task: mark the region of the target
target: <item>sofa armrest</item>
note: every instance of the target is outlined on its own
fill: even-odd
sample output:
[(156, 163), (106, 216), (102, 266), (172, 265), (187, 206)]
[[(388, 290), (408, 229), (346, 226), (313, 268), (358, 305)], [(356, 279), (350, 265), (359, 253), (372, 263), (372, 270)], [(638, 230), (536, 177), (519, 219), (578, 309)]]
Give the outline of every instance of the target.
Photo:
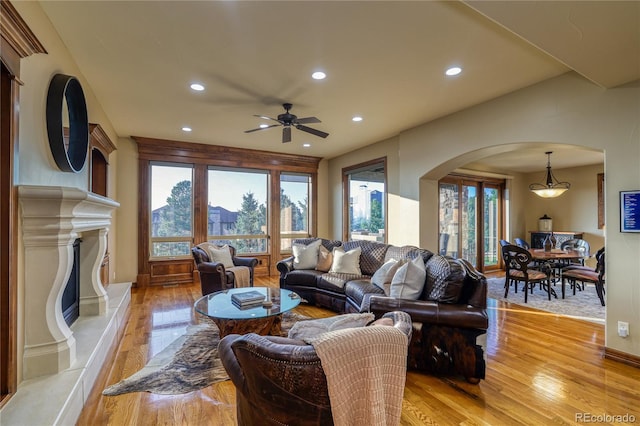
[(287, 274), (292, 270), (293, 270), (293, 263), (294, 257), (292, 256), (287, 258), (286, 258), (279, 261), (276, 266), (277, 270), (281, 273), (281, 277), (283, 277)]
[(232, 260), (235, 266), (245, 266), (251, 268), (255, 268), (258, 264), (258, 259), (256, 258), (242, 257), (233, 257)]
[(226, 271), (223, 263), (217, 262), (203, 262), (197, 265), (197, 270), (201, 273), (213, 273), (224, 275)]
[(434, 301), (412, 300), (381, 296), (372, 296), (370, 300), (370, 311), (374, 313), (377, 318), (385, 313), (393, 311), (402, 311), (409, 314), (413, 322), (417, 322), (436, 325), (465, 328), (470, 328), (486, 330), (488, 327), (488, 317), (485, 309), (463, 304), (447, 304)]

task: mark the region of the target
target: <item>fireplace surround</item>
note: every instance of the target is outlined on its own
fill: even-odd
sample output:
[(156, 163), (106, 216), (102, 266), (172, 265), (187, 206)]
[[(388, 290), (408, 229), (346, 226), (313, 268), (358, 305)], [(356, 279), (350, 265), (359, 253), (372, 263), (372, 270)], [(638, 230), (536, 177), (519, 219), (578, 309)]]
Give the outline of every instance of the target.
[(80, 277), (80, 316), (104, 315), (107, 308), (108, 298), (100, 278), (100, 266), (106, 250), (107, 233), (111, 224), (111, 214), (120, 204), (112, 200), (77, 188), (54, 186), (32, 186), (25, 185), (17, 187), (21, 210), (22, 224), (22, 240), (24, 248), (24, 333), (23, 378), (28, 379), (62, 371), (70, 367), (76, 359), (76, 339), (64, 319), (61, 307), (62, 293), (71, 273), (73, 261), (73, 245), (77, 238), (82, 238), (82, 249), (79, 261)]

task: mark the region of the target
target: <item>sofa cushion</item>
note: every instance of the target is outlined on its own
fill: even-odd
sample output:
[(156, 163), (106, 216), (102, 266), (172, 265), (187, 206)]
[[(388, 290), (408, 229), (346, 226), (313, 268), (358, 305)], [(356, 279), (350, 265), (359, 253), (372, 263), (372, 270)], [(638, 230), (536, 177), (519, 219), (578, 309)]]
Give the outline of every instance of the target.
[(294, 269), (315, 269), (318, 261), (318, 256), (319, 248), (321, 244), (321, 240), (316, 240), (307, 245), (293, 243), (292, 249), (294, 257), (293, 266)]
[(391, 283), (392, 280), (399, 267), (403, 265), (406, 261), (402, 260), (391, 259), (386, 262), (375, 272), (371, 278), (371, 283), (375, 285), (384, 291), (385, 295), (389, 295)]
[(390, 296), (396, 298), (417, 300), (422, 293), (425, 285), (426, 271), (424, 262), (421, 256), (419, 256), (414, 259), (402, 265), (397, 271), (392, 280), (390, 290)]
[[(350, 281), (364, 278), (361, 274), (352, 274), (334, 273), (328, 272), (330, 273), (321, 273), (317, 280), (317, 287), (323, 289), (339, 293), (344, 293), (344, 288), (346, 283)], [(366, 277), (367, 279), (370, 277)]]
[(422, 256), (425, 264), (434, 253), (424, 249), (409, 245), (403, 246), (396, 246), (390, 245), (387, 250), (385, 256), (385, 262), (391, 259), (396, 259), (409, 260), (413, 259), (418, 256)]
[(332, 252), (322, 245), (320, 245), (318, 253), (318, 260), (315, 269), (319, 271), (326, 272), (330, 270), (332, 263), (333, 257)]
[(360, 268), (363, 274), (368, 275), (373, 275), (383, 264), (385, 259), (385, 255), (389, 245), (373, 241), (361, 240), (347, 241), (343, 245), (344, 249), (348, 251), (358, 247), (361, 249), (360, 264)]
[(345, 295), (355, 303), (355, 305), (359, 306), (361, 312), (367, 310), (368, 306), (363, 306), (363, 301), (367, 295), (377, 294), (378, 295), (385, 295), (384, 290), (377, 286), (372, 284), (370, 279), (364, 278), (360, 279), (349, 280), (345, 285), (344, 288)]
[(284, 279), (287, 286), (317, 287), (318, 277), (323, 274), (323, 272), (314, 270), (293, 270), (288, 273)]
[(333, 249), (333, 258), (331, 267), (329, 272), (333, 273), (337, 273), (361, 275), (362, 273), (360, 267), (361, 248), (357, 247), (345, 252), (345, 249), (341, 247), (337, 247)]
[(464, 284), (464, 280), (466, 273), (463, 267), (453, 259), (440, 255), (434, 255), (427, 263), (427, 281), (424, 295), (427, 300), (433, 300), (445, 303), (457, 303), (459, 299)]

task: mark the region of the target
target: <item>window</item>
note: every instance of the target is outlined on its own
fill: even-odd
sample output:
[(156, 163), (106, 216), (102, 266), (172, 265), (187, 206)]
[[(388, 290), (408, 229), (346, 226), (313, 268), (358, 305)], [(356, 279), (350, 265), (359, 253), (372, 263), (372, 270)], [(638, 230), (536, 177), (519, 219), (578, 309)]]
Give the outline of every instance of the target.
[(156, 163), (151, 163), (151, 170), (151, 242), (150, 247), (151, 257), (167, 257), (190, 256), (190, 249), (193, 238), (192, 227), (193, 206), (192, 195), (192, 182), (193, 170), (191, 165), (179, 165)]
[(367, 240), (385, 242), (386, 238), (385, 232), (386, 210), (386, 159), (382, 158), (366, 163), (343, 169), (343, 184), (346, 197), (346, 212), (344, 220), (346, 227), (344, 238), (348, 240)]
[(475, 176), (461, 176), (452, 174), (441, 180), (439, 184), (439, 254), (466, 259), (482, 272), (499, 268), (499, 254), (498, 242), (502, 235), (503, 216), (502, 211), (502, 199), (504, 191), (504, 180), (500, 180)]
[(309, 218), (311, 193), (311, 176), (308, 174), (289, 174), (281, 173), (280, 178), (280, 247), (281, 251), (291, 251), (293, 240), (297, 238), (305, 238), (310, 236)]
[(267, 201), (269, 172), (260, 170), (219, 168), (209, 167), (208, 175), (207, 239), (217, 244), (229, 244), (235, 247), (238, 254), (249, 253), (264, 253), (268, 251), (267, 246), (268, 231), (267, 222)]

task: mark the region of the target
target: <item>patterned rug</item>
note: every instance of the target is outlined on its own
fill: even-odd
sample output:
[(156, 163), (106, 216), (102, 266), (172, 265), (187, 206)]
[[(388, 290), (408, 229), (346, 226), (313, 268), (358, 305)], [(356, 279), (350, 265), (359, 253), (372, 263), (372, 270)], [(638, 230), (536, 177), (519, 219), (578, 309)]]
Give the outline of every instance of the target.
[(487, 278), (488, 286), (488, 297), (494, 299), (575, 318), (604, 324), (606, 309), (601, 304), (596, 292), (594, 285), (587, 284), (584, 291), (576, 291), (575, 297), (567, 283), (565, 299), (562, 299), (561, 292), (561, 286), (559, 282), (553, 287), (558, 295), (557, 299), (552, 296), (550, 302), (547, 298), (546, 290), (542, 290), (536, 285), (533, 294), (528, 294), (528, 302), (524, 304), (524, 295), (521, 290), (523, 285), (519, 282), (518, 293), (515, 293), (513, 287), (510, 288), (507, 299), (504, 298), (504, 278)]
[[(175, 394), (183, 394), (201, 389), (220, 381), (228, 380), (228, 376), (218, 356), (219, 329), (212, 321), (200, 324), (189, 326), (187, 332), (150, 360), (145, 367), (131, 376), (117, 383), (106, 388), (101, 394), (111, 396), (134, 392), (147, 392), (170, 395)], [(285, 312), (283, 316), (281, 327), (282, 335), (286, 336), (290, 328), (298, 321), (310, 319), (309, 317), (291, 312)]]

